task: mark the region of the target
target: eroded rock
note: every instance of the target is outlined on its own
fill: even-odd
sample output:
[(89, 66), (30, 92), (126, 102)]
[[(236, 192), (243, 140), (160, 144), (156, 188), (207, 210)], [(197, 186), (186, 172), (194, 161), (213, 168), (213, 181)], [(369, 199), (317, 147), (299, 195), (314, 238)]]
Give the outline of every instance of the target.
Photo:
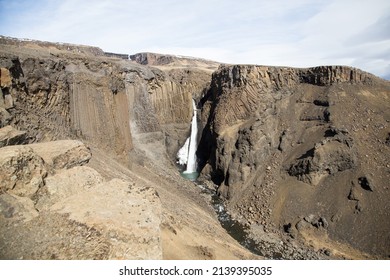
[(12, 118), (11, 114), (5, 109), (6, 108), (0, 107), (0, 127), (2, 127), (8, 125), (12, 119)]
[(38, 199), (36, 206), (40, 211), (44, 209), (49, 209), (51, 205), (68, 197), (84, 190), (87, 190), (95, 185), (103, 182), (103, 177), (95, 170), (89, 167), (85, 166), (77, 166), (70, 169), (61, 170), (61, 171), (52, 176), (47, 177), (45, 180), (45, 185), (39, 191), (37, 195)]
[(322, 143), (318, 143), (314, 148), (308, 151), (293, 163), (287, 172), (292, 176), (296, 176), (301, 181), (314, 185), (317, 185), (321, 179), (330, 174), (334, 174), (340, 172), (356, 167), (357, 160), (353, 151), (346, 145), (337, 141), (323, 141)]
[(16, 129), (11, 126), (6, 126), (2, 128), (0, 128), (0, 148), (5, 146), (12, 145), (16, 145), (21, 144), (25, 141), (26, 133), (25, 131), (20, 131)]
[(43, 143), (31, 144), (27, 146), (35, 150), (33, 151), (43, 158), (46, 164), (55, 169), (69, 168), (87, 163), (91, 157), (91, 153), (89, 149), (80, 141), (76, 140), (61, 140), (57, 141)]
[(47, 170), (44, 161), (40, 156), (36, 154), (32, 148), (25, 146), (8, 146), (6, 147), (0, 148), (0, 193), (8, 192), (19, 196), (32, 197), (44, 183), (43, 179), (47, 176)]
[(0, 195), (0, 214), (5, 218), (14, 222), (22, 221), (25, 222), (29, 221), (35, 218), (39, 215), (38, 211), (34, 208), (34, 202), (30, 199), (26, 197), (21, 197), (16, 195), (4, 193)]
[(11, 86), (12, 84), (12, 77), (9, 70), (6, 68), (0, 68), (0, 87), (5, 88), (7, 88)]

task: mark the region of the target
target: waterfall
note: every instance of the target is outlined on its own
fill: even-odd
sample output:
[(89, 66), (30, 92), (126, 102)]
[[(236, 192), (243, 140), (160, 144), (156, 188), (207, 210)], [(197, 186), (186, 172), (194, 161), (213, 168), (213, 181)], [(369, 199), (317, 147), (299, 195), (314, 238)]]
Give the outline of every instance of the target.
[(198, 131), (197, 122), (197, 110), (195, 101), (194, 99), (192, 100), (193, 104), (193, 115), (191, 125), (191, 133), (190, 137), (188, 155), (187, 166), (186, 171), (183, 172), (185, 173), (194, 173), (197, 171), (196, 160), (197, 139), (197, 129)]
[(199, 174), (197, 171), (197, 161), (196, 157), (197, 143), (197, 135), (198, 131), (197, 122), (197, 110), (195, 100), (192, 100), (193, 110), (193, 115), (191, 123), (191, 132), (190, 137), (187, 138), (184, 145), (180, 149), (177, 153), (177, 162), (181, 165), (186, 164), (186, 171), (181, 172), (181, 176), (192, 181), (194, 181), (198, 178)]
[(187, 164), (188, 160), (188, 156), (189, 148), (190, 137), (189, 136), (186, 140), (184, 145), (180, 149), (177, 153), (176, 158), (177, 156), (177, 163), (181, 165), (183, 165)]

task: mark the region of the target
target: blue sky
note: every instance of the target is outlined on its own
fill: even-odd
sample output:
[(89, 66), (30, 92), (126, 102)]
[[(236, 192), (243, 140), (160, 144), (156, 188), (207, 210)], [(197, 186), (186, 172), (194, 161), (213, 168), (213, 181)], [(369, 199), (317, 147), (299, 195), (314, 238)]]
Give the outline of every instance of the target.
[(98, 46), (106, 51), (131, 54), (144, 51), (201, 57), (227, 63), (272, 65), (302, 67), (322, 65), (347, 65), (357, 67), (390, 80), (390, 0), (253, 0), (194, 0), (190, 1), (168, 0), (132, 0), (128, 1), (112, 0), (34, 0), (28, 1), (0, 0), (0, 35), (41, 40)]

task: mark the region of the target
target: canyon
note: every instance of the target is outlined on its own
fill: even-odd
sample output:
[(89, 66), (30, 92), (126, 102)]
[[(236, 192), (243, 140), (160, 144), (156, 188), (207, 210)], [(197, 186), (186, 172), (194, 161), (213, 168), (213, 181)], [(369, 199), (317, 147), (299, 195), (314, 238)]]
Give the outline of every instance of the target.
[[(257, 259), (266, 258), (289, 259), (388, 259), (390, 255), (389, 183), (390, 179), (390, 82), (358, 69), (346, 66), (325, 66), (301, 68), (248, 65), (228, 65), (196, 58), (145, 53), (131, 55), (107, 53), (95, 47), (15, 39), (0, 36), (0, 259)], [(198, 109), (198, 145), (196, 153), (199, 176), (195, 183), (182, 178), (176, 156), (190, 135), (194, 99)], [(242, 226), (242, 233), (251, 244), (239, 242), (221, 224), (213, 202), (217, 196), (231, 219)]]

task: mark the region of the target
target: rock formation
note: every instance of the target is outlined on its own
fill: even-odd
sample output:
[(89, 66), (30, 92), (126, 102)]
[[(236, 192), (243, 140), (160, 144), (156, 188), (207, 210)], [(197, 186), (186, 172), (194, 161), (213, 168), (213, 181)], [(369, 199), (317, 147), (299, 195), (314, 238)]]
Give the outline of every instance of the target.
[[(389, 147), (385, 144), (390, 117), (389, 110), (390, 83), (358, 69), (342, 66), (329, 66), (301, 69), (278, 67), (240, 65), (236, 66), (223, 66), (214, 73), (209, 90), (202, 100), (202, 120), (204, 129), (198, 152), (203, 159), (203, 174), (210, 177), (218, 186), (219, 193), (228, 200), (229, 209), (237, 218), (249, 224), (264, 224), (270, 231), (281, 230), (289, 224), (293, 227), (300, 221), (299, 217), (316, 214), (330, 222), (325, 231), (327, 238), (345, 243), (349, 246), (380, 257), (386, 257), (390, 247), (389, 234), (382, 231), (390, 226), (385, 209), (389, 208), (389, 191), (387, 186), (390, 179), (387, 164), (390, 153)], [(381, 186), (377, 193), (363, 191), (358, 202), (350, 203), (348, 196), (351, 186), (366, 185), (359, 178), (364, 175), (371, 175), (374, 184)], [(301, 237), (319, 242), (324, 236), (307, 235), (300, 227)], [(320, 246), (332, 248), (331, 243), (321, 242)]]
[[(79, 258), (96, 259), (162, 259), (161, 240), (159, 227), (161, 222), (161, 204), (154, 190), (137, 188), (132, 182), (116, 179), (105, 182), (100, 174), (91, 168), (81, 166), (89, 161), (92, 153), (79, 141), (69, 140), (17, 146), (8, 146), (0, 149), (0, 171), (1, 187), (0, 194), (1, 230), (0, 245), (2, 254), (0, 258), (57, 259)], [(67, 230), (74, 231), (82, 228), (82, 236), (72, 236), (72, 242), (83, 242), (85, 247), (92, 246), (83, 252), (85, 248), (73, 243), (66, 244), (62, 238), (58, 238), (58, 233), (66, 234)], [(38, 222), (50, 227), (42, 238), (38, 232), (43, 230), (34, 223)], [(28, 250), (34, 240), (43, 246)], [(132, 243), (132, 250), (128, 249), (127, 243)]]
[(123, 162), (129, 162), (129, 153), (133, 148), (135, 140), (139, 144), (139, 148), (149, 150), (144, 144), (152, 138), (154, 142), (166, 144), (168, 154), (173, 156), (178, 147), (183, 144), (189, 133), (188, 124), (192, 115), (191, 103), (193, 97), (199, 98), (210, 78), (210, 72), (196, 69), (191, 70), (181, 67), (165, 71), (140, 65), (131, 61), (104, 56), (104, 53), (88, 47), (80, 46), (80, 52), (66, 46), (43, 42), (24, 42), (2, 37), (0, 41), (7, 45), (0, 54), (1, 82), (2, 93), (0, 101), (0, 121), (2, 126), (10, 124), (19, 129), (27, 131), (28, 142), (53, 140), (74, 136), (93, 142), (106, 150), (110, 150), (121, 157)]
[(259, 258), (246, 250), (224, 231), (208, 202), (209, 197), (201, 194), (201, 189), (181, 178), (174, 166), (173, 159), (178, 149), (189, 135), (189, 124), (192, 114), (192, 98), (199, 99), (211, 76), (211, 71), (183, 66), (163, 70), (139, 64), (102, 51), (98, 48), (0, 37), (1, 92), (0, 97), (0, 231), (0, 259), (220, 259), (224, 258), (235, 259)]
[[(141, 53), (131, 56), (107, 53), (98, 48), (0, 37), (0, 258), (55, 259), (236, 259), (259, 258), (240, 245), (222, 228), (211, 205), (211, 196), (206, 192), (215, 189), (224, 201), (230, 215), (245, 226), (254, 251), (271, 258), (313, 259), (330, 258), (388, 258), (390, 221), (387, 216), (389, 205), (389, 105), (390, 83), (358, 69), (345, 66), (321, 66), (308, 69), (249, 65), (225, 65), (200, 59), (168, 55)], [(201, 106), (200, 128), (202, 133), (197, 152), (201, 173), (199, 180), (206, 187), (202, 189), (180, 177), (174, 162), (175, 156), (189, 135), (192, 112), (192, 98)]]
[(26, 131), (20, 131), (8, 125), (8, 126), (3, 127), (0, 131), (0, 148), (6, 146), (10, 145), (23, 144), (25, 140), (26, 135)]

